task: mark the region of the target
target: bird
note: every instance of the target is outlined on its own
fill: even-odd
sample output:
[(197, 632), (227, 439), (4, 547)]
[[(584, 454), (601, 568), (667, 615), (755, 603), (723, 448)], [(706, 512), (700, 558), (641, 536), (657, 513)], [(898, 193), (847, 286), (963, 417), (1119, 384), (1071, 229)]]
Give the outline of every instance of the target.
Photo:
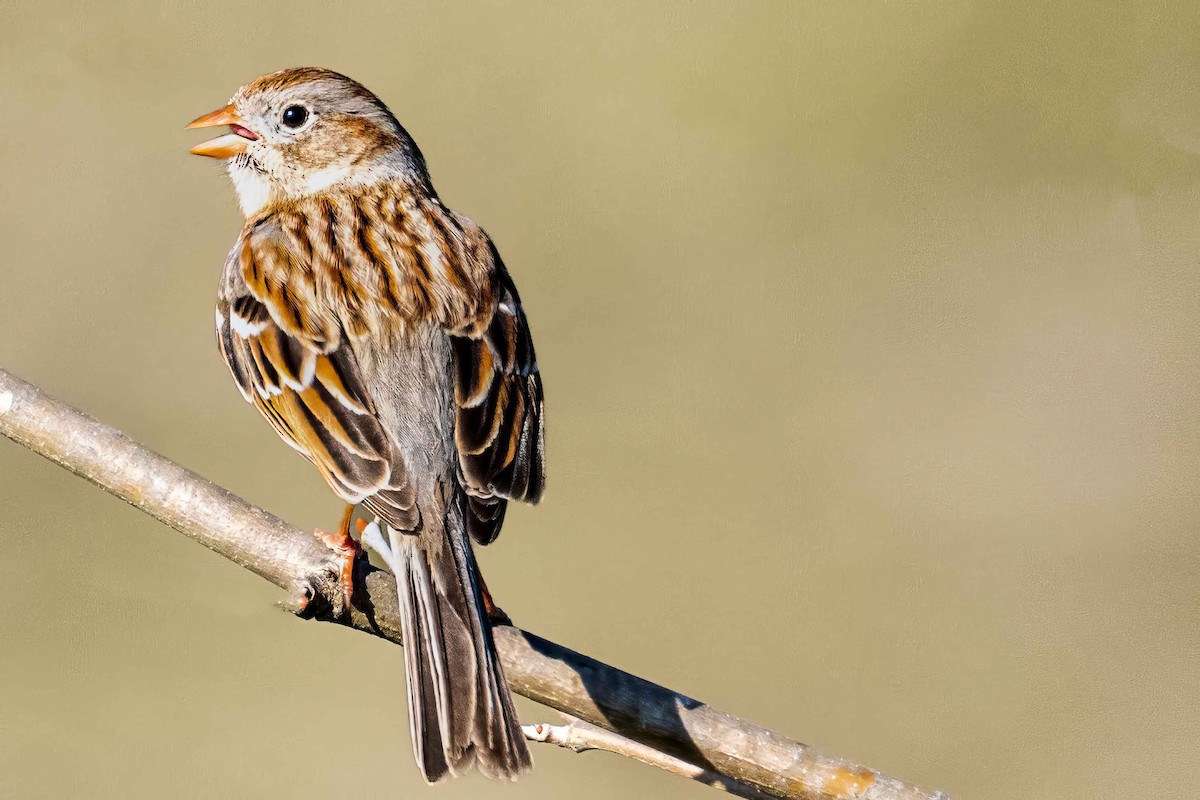
[(512, 781), (531, 768), (531, 759), (493, 639), (492, 625), (505, 621), (484, 585), (472, 548), (497, 539), (509, 500), (537, 503), (544, 493), (544, 395), (530, 330), (516, 287), (490, 237), (474, 221), (442, 204), (419, 147), (385, 104), (361, 84), (331, 69), (287, 68), (257, 78), (238, 89), (225, 106), (193, 121), (188, 128), (228, 127), (228, 132), (191, 148), (191, 153), (224, 160), (245, 220), (219, 279), (215, 321), (219, 350), (243, 398), (257, 409), (283, 440), (311, 463), (347, 507), (336, 534), (316, 531), (331, 549), (347, 603), (352, 599), (354, 565), (361, 552), (348, 528), (356, 505), (364, 508), (387, 537), (372, 540), (396, 573), (411, 732), (416, 762), (429, 784), (476, 768), (489, 777)]

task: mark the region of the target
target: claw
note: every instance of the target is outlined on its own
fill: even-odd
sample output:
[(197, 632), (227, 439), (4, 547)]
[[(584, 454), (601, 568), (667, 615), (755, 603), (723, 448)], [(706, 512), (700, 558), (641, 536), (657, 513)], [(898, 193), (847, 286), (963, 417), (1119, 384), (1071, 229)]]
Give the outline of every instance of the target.
[(358, 555), (362, 550), (352, 537), (329, 533), (317, 528), (314, 533), (333, 553), (339, 568), (339, 583), (344, 595), (345, 608), (349, 610), (354, 590), (353, 578), (355, 565)]
[(364, 551), (349, 533), (349, 528), (354, 506), (348, 505), (336, 533), (332, 534), (317, 528), (314, 533), (334, 554), (339, 566), (339, 580), (344, 596), (344, 610), (350, 610), (354, 589), (354, 567), (358, 557)]

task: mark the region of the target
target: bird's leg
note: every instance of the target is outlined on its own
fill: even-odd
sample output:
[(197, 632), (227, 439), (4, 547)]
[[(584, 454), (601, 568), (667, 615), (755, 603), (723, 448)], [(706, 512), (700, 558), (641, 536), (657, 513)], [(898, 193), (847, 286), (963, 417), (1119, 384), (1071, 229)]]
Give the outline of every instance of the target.
[(509, 626), (513, 625), (511, 618), (501, 609), (496, 605), (487, 586), (482, 574), (477, 565), (472, 561), (474, 573), (480, 589), (482, 602), (485, 613), (492, 626), (500, 625)]
[(330, 534), (319, 528), (315, 530), (315, 535), (334, 553), (339, 565), (339, 580), (344, 596), (345, 609), (350, 609), (354, 588), (353, 579), (356, 560), (363, 550), (350, 533), (350, 524), (355, 506), (348, 503), (336, 533)]

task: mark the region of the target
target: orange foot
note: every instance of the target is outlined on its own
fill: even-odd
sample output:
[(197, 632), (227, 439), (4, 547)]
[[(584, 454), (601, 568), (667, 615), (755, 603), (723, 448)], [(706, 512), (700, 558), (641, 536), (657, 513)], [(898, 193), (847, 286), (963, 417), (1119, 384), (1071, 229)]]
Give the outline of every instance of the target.
[(340, 566), (339, 580), (344, 596), (344, 608), (349, 611), (354, 590), (354, 567), (359, 555), (364, 552), (358, 542), (350, 535), (349, 528), (354, 509), (354, 505), (347, 505), (337, 532), (332, 534), (317, 528), (314, 533), (334, 554)]
[(490, 624), (494, 626), (512, 626), (511, 618), (498, 606), (495, 603), (481, 573), (476, 567), (475, 572), (481, 592), (481, 596), (485, 614)]

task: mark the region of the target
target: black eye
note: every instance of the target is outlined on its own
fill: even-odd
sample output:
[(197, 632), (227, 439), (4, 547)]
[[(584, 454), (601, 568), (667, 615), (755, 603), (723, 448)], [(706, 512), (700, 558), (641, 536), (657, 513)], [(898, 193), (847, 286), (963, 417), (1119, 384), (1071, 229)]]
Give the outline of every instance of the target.
[(282, 114), (282, 124), (286, 127), (294, 129), (301, 127), (307, 121), (309, 114), (308, 110), (301, 106), (294, 105), (286, 108)]

